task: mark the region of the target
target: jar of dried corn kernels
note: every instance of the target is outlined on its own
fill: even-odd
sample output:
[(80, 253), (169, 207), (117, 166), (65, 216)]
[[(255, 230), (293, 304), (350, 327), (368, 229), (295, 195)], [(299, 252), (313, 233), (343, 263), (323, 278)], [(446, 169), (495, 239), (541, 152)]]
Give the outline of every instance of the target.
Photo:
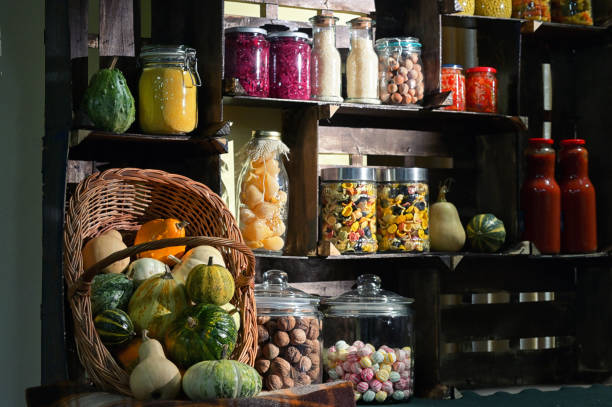
[(331, 242), (342, 254), (367, 253), (373, 253), (377, 251), (378, 247), (376, 236), (376, 174), (374, 169), (359, 167), (337, 167), (322, 169), (321, 174), (320, 202), (321, 228), (321, 242)]
[(500, 18), (510, 18), (512, 14), (512, 0), (475, 0), (475, 15)]
[(380, 251), (426, 252), (430, 249), (429, 230), (429, 193), (427, 168), (389, 168), (378, 170), (377, 177), (379, 181), (377, 191), (377, 238)]
[(466, 107), (468, 111), (490, 113), (497, 113), (497, 100), (498, 84), (496, 76), (496, 69), (489, 67), (474, 67), (466, 70)]

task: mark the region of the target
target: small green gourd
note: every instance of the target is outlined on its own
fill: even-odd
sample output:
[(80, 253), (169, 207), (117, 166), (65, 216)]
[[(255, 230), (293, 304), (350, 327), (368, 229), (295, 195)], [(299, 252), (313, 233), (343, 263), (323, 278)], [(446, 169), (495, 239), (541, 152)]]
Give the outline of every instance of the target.
[(91, 79), (83, 100), (85, 112), (91, 120), (96, 128), (115, 133), (124, 133), (135, 120), (135, 102), (123, 74), (117, 69), (100, 69)]

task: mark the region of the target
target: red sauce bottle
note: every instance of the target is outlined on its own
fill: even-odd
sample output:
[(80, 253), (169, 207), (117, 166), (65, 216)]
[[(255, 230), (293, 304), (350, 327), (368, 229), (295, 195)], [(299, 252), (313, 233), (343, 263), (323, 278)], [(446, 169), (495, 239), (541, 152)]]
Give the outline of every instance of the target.
[(524, 217), (524, 227), (523, 240), (528, 240), (534, 243), (541, 253), (554, 254), (560, 252), (561, 240), (561, 191), (554, 177), (555, 163), (555, 151), (552, 147), (553, 139), (533, 138), (529, 140), (529, 147), (526, 152), (527, 164), (527, 173), (521, 191), (521, 206)]
[(561, 141), (559, 156), (560, 182), (562, 197), (563, 218), (562, 247), (564, 253), (583, 253), (597, 251), (596, 209), (595, 190), (588, 176), (588, 153), (585, 147), (585, 141), (581, 139), (570, 139)]

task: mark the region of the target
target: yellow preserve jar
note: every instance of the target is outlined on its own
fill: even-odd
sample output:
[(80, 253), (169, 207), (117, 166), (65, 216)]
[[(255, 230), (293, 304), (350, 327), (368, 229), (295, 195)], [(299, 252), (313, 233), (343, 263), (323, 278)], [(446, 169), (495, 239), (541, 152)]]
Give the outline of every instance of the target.
[(140, 56), (142, 68), (139, 83), (139, 119), (142, 130), (148, 133), (175, 134), (184, 134), (193, 131), (197, 125), (197, 89), (201, 84), (197, 68), (196, 50), (182, 46), (168, 46), (152, 45), (143, 47)]
[(475, 15), (500, 18), (510, 18), (512, 14), (512, 0), (475, 0)]

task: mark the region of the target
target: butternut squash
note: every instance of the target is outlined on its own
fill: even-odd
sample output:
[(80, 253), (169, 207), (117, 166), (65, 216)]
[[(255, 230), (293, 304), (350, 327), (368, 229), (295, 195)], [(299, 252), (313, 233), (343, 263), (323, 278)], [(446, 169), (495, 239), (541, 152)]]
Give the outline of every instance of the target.
[[(102, 260), (113, 253), (127, 248), (127, 246), (123, 243), (121, 235), (117, 230), (110, 230), (92, 239), (86, 243), (82, 250), (83, 263), (83, 267), (85, 270)], [(123, 272), (129, 264), (130, 260), (129, 257), (121, 260), (117, 261), (101, 270), (105, 273), (111, 273), (118, 274)]]
[(446, 195), (449, 191), (450, 185), (450, 180), (446, 180), (440, 188), (437, 202), (430, 206), (430, 237), (431, 249), (434, 251), (459, 251), (464, 246), (466, 238), (466, 234), (460, 220), (458, 212), (455, 206), (446, 200)]

